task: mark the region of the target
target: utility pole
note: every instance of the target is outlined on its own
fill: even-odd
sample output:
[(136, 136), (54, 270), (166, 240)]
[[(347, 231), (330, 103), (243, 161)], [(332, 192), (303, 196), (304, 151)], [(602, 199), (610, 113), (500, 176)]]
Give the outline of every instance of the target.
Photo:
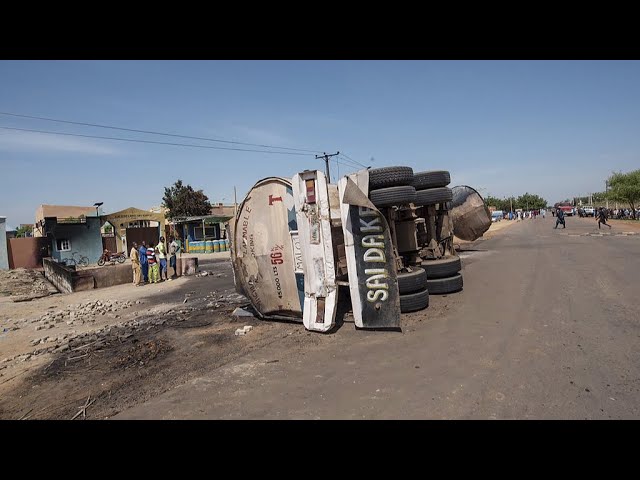
[(315, 158), (317, 159), (321, 159), (321, 158), (325, 160), (326, 170), (327, 181), (330, 183), (331, 179), (330, 179), (329, 158), (330, 157), (339, 155), (339, 150), (337, 153), (333, 154), (326, 154), (326, 152), (323, 152), (323, 155), (316, 155)]
[(608, 180), (606, 180), (605, 183), (605, 192), (606, 206), (607, 210), (609, 209), (608, 196)]
[(234, 219), (237, 215), (237, 201), (236, 186), (234, 186)]

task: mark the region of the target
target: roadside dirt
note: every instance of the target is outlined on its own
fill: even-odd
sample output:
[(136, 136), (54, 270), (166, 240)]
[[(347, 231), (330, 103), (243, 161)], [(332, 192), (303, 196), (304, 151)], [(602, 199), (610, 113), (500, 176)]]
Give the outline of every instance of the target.
[[(510, 221), (504, 219), (503, 221), (492, 223), (489, 229), (484, 234), (481, 239), (485, 240), (490, 238), (494, 236), (498, 232), (502, 231), (502, 230), (519, 222), (514, 220)], [(473, 241), (468, 241), (460, 239), (454, 236), (454, 244), (464, 245), (468, 245), (473, 243)]]
[(27, 301), (36, 298), (40, 298), (57, 292), (54, 286), (49, 283), (40, 271), (21, 268), (12, 270), (0, 270), (0, 303)]
[(213, 274), (203, 277), (184, 277), (168, 282), (138, 288), (128, 285), (66, 295), (57, 295), (22, 303), (3, 303), (0, 307), (0, 419), (33, 418), (72, 418), (90, 395), (95, 401), (87, 410), (86, 418), (105, 418), (121, 409), (174, 386), (228, 358), (234, 358), (261, 341), (261, 335), (246, 335), (239, 345), (233, 331), (240, 326), (254, 325), (259, 321), (251, 317), (238, 319), (230, 315), (236, 307), (248, 304), (244, 297), (235, 293), (230, 265), (225, 261), (203, 266)]

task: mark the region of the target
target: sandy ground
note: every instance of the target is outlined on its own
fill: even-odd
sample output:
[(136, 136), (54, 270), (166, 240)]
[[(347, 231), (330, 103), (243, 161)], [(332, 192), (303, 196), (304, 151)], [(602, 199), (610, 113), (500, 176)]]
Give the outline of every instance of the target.
[[(484, 234), (481, 238), (486, 240), (494, 236), (498, 232), (515, 224), (519, 222), (516, 221), (501, 220), (503, 221), (492, 223), (489, 229)], [(474, 242), (467, 241), (454, 236), (454, 243), (461, 245), (468, 245)]]

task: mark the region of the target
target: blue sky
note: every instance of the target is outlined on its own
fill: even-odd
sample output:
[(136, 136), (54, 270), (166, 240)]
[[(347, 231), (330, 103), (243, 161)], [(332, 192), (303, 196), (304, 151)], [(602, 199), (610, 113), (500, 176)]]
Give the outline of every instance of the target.
[[(640, 169), (640, 61), (0, 61), (0, 111), (5, 112), (235, 141), (334, 152), (338, 150), (369, 166), (408, 165), (417, 170), (449, 169), (453, 185), (465, 184), (499, 197), (529, 192), (541, 195), (550, 203), (604, 189), (604, 180), (612, 171)], [(90, 205), (102, 200), (105, 211), (111, 212), (132, 206), (147, 209), (160, 204), (164, 188), (179, 178), (197, 189), (203, 189), (212, 202), (233, 203), (233, 186), (237, 187), (239, 202), (254, 183), (267, 176), (290, 176), (304, 169), (323, 168), (324, 163), (310, 154), (296, 156), (133, 143), (0, 129), (0, 212), (11, 226), (33, 222), (38, 204)], [(0, 126), (214, 146), (229, 145), (41, 121), (0, 115)], [(339, 164), (340, 174), (356, 170)], [(338, 172), (336, 162), (331, 162), (332, 174)]]

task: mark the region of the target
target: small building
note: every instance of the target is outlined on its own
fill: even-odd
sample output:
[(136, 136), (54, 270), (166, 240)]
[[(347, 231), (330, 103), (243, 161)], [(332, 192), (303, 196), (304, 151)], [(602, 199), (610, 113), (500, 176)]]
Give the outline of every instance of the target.
[(220, 242), (227, 239), (226, 224), (233, 216), (219, 216), (209, 215), (207, 216), (198, 216), (179, 218), (174, 219), (172, 223), (173, 228), (180, 238), (184, 247), (186, 253), (212, 253), (218, 251), (225, 251), (228, 247), (225, 241), (224, 245)]
[(86, 256), (90, 263), (97, 263), (103, 251), (102, 240), (100, 230), (101, 224), (100, 211), (93, 207), (42, 205), (36, 210), (36, 219), (33, 236), (49, 238), (47, 254), (59, 262), (72, 258), (77, 253), (76, 257)]
[(0, 270), (5, 270), (9, 269), (8, 254), (7, 244), (6, 227), (6, 217), (0, 215)]

